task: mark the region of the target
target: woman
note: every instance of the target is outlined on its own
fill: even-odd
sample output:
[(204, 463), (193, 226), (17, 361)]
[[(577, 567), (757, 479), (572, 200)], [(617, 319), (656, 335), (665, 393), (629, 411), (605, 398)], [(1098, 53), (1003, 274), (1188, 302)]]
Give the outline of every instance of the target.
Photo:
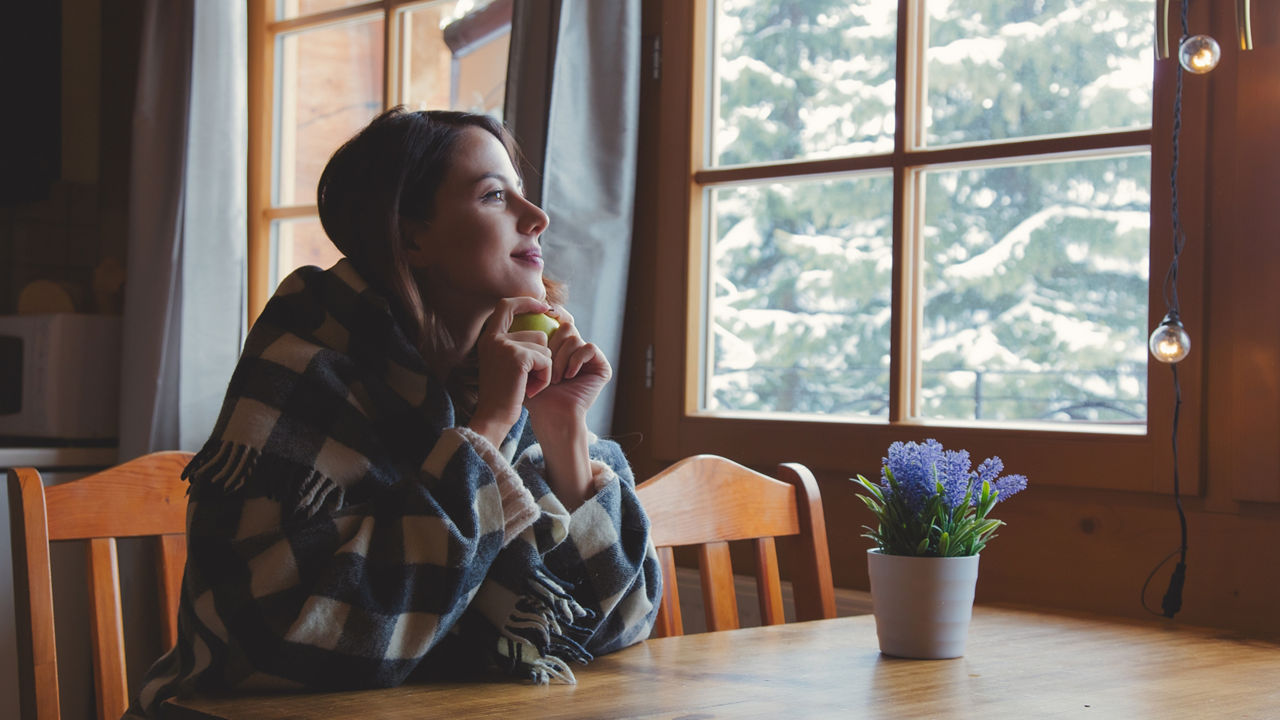
[[(612, 372), (601, 351), (581, 338), (554, 285), (543, 280), (540, 238), (549, 218), (522, 195), (513, 140), (499, 124), (484, 116), (439, 111), (410, 113), (398, 108), (382, 114), (335, 153), (320, 178), (317, 203), (325, 231), (346, 258), (328, 270), (301, 268), (284, 281), (251, 331), (211, 438), (189, 466), (188, 557), (179, 616), (179, 643), (149, 671), (131, 713), (150, 714), (162, 699), (186, 691), (249, 688), (378, 688), (495, 667), (535, 682), (574, 681), (569, 665), (644, 639), (651, 628), (661, 589), (658, 567), (629, 466), (617, 445), (590, 435), (584, 417)], [(510, 332), (513, 319), (521, 313), (549, 313), (561, 324), (551, 337), (537, 330)]]

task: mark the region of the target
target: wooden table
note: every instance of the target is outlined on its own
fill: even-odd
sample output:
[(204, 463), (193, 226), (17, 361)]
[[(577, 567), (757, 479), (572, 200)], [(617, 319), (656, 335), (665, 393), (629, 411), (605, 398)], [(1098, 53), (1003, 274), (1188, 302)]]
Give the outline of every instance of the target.
[(1147, 623), (981, 606), (976, 607), (965, 658), (923, 662), (885, 657), (878, 653), (873, 617), (863, 616), (652, 640), (577, 668), (578, 685), (533, 686), (516, 683), (454, 683), (358, 692), (175, 700), (166, 708), (172, 720), (288, 718), (591, 718), (984, 718), (1280, 718), (1280, 644), (1158, 622)]

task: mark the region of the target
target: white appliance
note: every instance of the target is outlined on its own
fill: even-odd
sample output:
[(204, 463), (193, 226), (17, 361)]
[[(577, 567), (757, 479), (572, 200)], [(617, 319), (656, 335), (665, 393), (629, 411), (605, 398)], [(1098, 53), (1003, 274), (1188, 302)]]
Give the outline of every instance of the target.
[(0, 436), (24, 438), (93, 439), (117, 437), (121, 343), (121, 318), (116, 316), (65, 313), (0, 317)]

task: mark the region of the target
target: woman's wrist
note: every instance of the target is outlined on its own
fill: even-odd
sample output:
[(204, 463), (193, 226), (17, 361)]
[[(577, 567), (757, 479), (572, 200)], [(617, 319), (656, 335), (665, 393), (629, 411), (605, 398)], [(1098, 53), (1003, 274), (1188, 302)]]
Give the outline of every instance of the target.
[(585, 416), (575, 414), (568, 417), (554, 418), (530, 416), (532, 429), (542, 449), (546, 465), (546, 477), (548, 484), (561, 502), (571, 511), (577, 508), (591, 496), (592, 476), (589, 453), (591, 434), (585, 422)]
[(501, 447), (511, 426), (503, 428), (501, 423), (488, 418), (477, 415), (471, 418), (467, 425), (469, 429), (481, 435), (487, 439), (496, 447)]

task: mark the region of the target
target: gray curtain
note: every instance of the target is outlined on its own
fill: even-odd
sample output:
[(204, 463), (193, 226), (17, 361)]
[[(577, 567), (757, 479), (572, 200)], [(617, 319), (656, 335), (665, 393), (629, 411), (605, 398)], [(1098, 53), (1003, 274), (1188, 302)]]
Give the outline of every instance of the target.
[[(584, 337), (600, 346), (614, 364), (619, 359), (632, 229), (638, 125), (641, 25), (640, 0), (518, 0), (514, 6), (505, 118), (522, 144), (531, 167), (526, 170), (526, 185), (552, 220), (543, 242), (549, 275), (569, 285), (569, 307)], [(615, 399), (611, 382), (588, 416), (589, 427), (600, 435), (609, 433)]]
[[(130, 209), (124, 313), (119, 457), (122, 461), (156, 450), (196, 450), (210, 433), (242, 342), (245, 322), (247, 118), (247, 17), (244, 3), (146, 0), (132, 138)], [(139, 545), (121, 544), (120, 567), (124, 600), (128, 675), (135, 683), (160, 653), (152, 555)], [(64, 695), (92, 698), (92, 679), (71, 677)]]
[(120, 460), (163, 449), (197, 449), (211, 430), (244, 334), (245, 303), (247, 102), (247, 17), (243, 3), (148, 0), (145, 7), (133, 132), (121, 389)]

